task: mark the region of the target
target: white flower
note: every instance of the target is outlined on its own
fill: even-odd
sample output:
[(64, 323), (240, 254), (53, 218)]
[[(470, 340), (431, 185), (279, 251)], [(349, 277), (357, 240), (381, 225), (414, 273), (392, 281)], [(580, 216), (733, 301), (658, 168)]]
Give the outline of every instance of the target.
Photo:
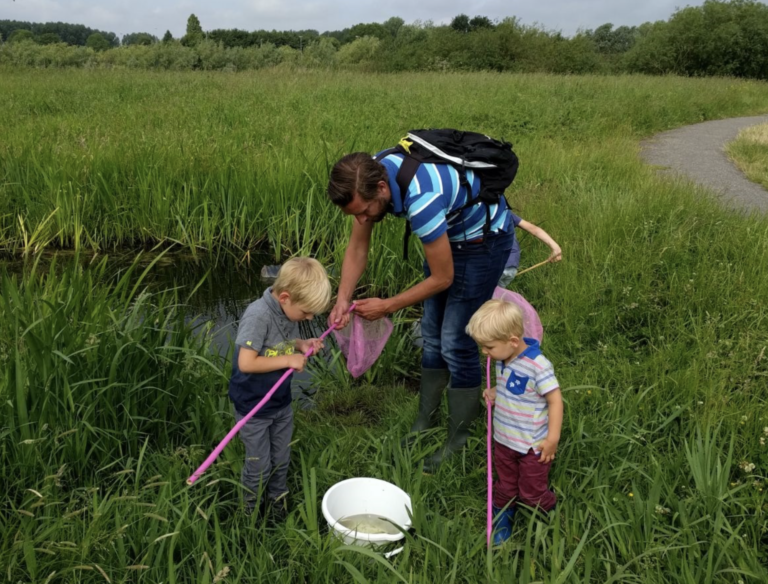
[(748, 473), (748, 474), (753, 472), (755, 468), (755, 464), (754, 463), (750, 463), (746, 461), (742, 461), (739, 466), (743, 472)]

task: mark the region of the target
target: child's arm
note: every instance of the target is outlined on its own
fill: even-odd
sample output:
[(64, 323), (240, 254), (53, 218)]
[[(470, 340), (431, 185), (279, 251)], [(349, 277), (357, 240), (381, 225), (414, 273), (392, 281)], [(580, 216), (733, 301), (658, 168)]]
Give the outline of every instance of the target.
[(545, 230), (525, 220), (521, 220), (518, 225), (521, 228), (549, 246), (551, 250), (549, 261), (554, 262), (562, 260), (562, 251), (560, 247)]
[(272, 357), (260, 356), (258, 352), (241, 346), (238, 358), (238, 367), (240, 371), (247, 374), (262, 373), (267, 373), (283, 369), (292, 368), (298, 372), (302, 372), (306, 364), (307, 358), (303, 354), (284, 355)]
[(548, 434), (541, 444), (540, 463), (547, 463), (555, 459), (555, 454), (560, 438), (563, 416), (563, 403), (560, 389), (556, 389), (547, 393), (545, 396), (548, 406)]

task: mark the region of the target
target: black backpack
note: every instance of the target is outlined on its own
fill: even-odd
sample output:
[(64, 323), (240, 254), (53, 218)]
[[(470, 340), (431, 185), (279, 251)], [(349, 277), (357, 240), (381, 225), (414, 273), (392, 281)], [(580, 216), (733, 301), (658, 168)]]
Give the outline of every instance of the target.
[[(483, 234), (489, 233), (491, 220), (489, 205), (498, 204), (504, 196), (504, 191), (513, 181), (518, 170), (519, 162), (510, 143), (492, 138), (483, 134), (452, 129), (411, 130), (396, 147), (383, 151), (375, 157), (377, 161), (393, 153), (403, 154), (404, 158), (396, 177), (396, 181), (404, 198), (420, 164), (427, 163), (450, 164), (458, 171), (461, 185), (465, 187), (468, 194), (466, 205), (450, 214), (455, 215), (480, 202), (486, 204), (486, 221)], [(472, 190), (465, 173), (470, 169), (479, 177), (481, 184), (478, 196), (471, 199)], [(403, 258), (408, 259), (408, 242), (411, 232), (410, 222), (406, 221)]]

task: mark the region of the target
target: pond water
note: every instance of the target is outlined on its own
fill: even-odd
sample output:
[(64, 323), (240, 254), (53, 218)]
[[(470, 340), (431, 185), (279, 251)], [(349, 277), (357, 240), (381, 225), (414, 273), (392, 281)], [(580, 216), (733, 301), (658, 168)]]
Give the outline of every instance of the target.
[[(251, 302), (261, 297), (264, 291), (273, 281), (279, 266), (274, 266), (274, 257), (266, 254), (251, 254), (247, 263), (237, 261), (232, 258), (210, 258), (204, 255), (193, 256), (187, 253), (167, 253), (158, 258), (162, 254), (149, 252), (137, 256), (134, 251), (107, 255), (106, 284), (122, 276), (136, 260), (140, 269), (135, 269), (130, 278), (137, 280), (147, 266), (155, 262), (142, 283), (151, 293), (174, 289), (178, 292), (180, 301), (184, 302), (185, 320), (201, 327), (212, 322), (212, 351), (225, 358), (232, 349), (240, 316)], [(46, 273), (54, 261), (57, 268), (63, 270), (75, 263), (86, 269), (94, 269), (105, 256), (79, 255), (65, 251), (55, 251), (34, 259), (8, 258), (0, 261), (0, 269), (5, 268), (9, 273), (24, 274), (38, 260), (37, 273)], [(294, 375), (293, 392), (296, 399), (307, 400), (313, 393), (308, 372)], [(319, 336), (325, 330), (326, 316), (317, 316), (311, 323), (301, 323), (302, 336)]]

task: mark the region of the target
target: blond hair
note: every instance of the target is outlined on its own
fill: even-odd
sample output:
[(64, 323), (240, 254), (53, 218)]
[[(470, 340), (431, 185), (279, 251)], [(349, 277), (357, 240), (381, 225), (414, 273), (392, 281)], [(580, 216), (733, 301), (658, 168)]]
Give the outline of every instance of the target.
[(522, 338), (524, 333), (523, 314), (520, 308), (514, 303), (498, 299), (486, 301), (472, 316), (466, 328), (466, 333), (481, 345), (496, 341), (506, 341), (513, 337)]
[(292, 301), (305, 311), (315, 314), (323, 312), (330, 303), (332, 294), (331, 285), (326, 270), (317, 260), (307, 257), (297, 257), (289, 260), (281, 267), (272, 288), (276, 295), (286, 291), (290, 296)]

